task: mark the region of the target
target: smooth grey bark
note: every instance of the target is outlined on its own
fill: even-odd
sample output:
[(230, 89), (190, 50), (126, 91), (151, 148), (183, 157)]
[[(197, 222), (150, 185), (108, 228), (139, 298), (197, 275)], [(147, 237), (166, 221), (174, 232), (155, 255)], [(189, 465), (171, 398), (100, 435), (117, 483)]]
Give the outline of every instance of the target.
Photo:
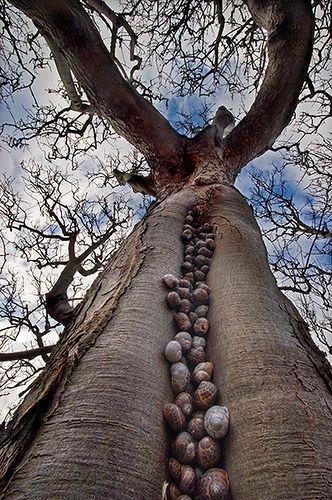
[[(323, 357), (313, 345), (297, 313), (279, 292), (268, 266), (260, 234), (250, 209), (234, 189), (221, 184), (230, 184), (242, 165), (267, 149), (288, 122), (295, 107), (311, 54), (312, 24), (309, 2), (277, 0), (246, 2), (257, 22), (268, 30), (270, 63), (261, 89), (248, 115), (223, 142), (220, 148), (214, 147), (209, 128), (200, 137), (190, 141), (176, 133), (156, 110), (124, 82), (87, 15), (76, 0), (51, 0), (46, 7), (40, 0), (12, 0), (14, 4), (48, 31), (66, 57), (71, 69), (93, 103), (110, 121), (116, 130), (144, 153), (159, 181), (159, 194), (167, 196), (135, 230), (90, 291), (73, 326), (65, 331), (46, 368), (17, 412), (2, 442), (0, 466), (4, 478), (4, 498), (159, 498), (167, 454), (166, 433), (162, 419), (162, 403), (172, 399), (167, 367), (162, 354), (164, 346), (174, 332), (171, 313), (166, 309), (161, 276), (167, 272), (178, 272), (182, 258), (181, 229), (186, 211), (195, 199), (205, 206), (205, 216), (210, 215), (218, 230), (218, 240), (209, 279), (212, 288), (209, 345), (210, 355), (216, 366), (216, 379), (221, 391), (221, 402), (230, 407), (231, 427), (225, 444), (224, 461), (230, 475), (233, 499), (266, 499), (330, 498), (330, 485), (328, 451), (331, 447), (330, 396), (327, 387), (329, 376)], [(172, 196), (187, 181), (190, 187)]]
[(168, 272), (178, 272), (182, 259), (182, 243), (179, 237), (187, 209), (194, 197), (188, 192), (186, 196), (180, 195), (157, 207), (145, 223), (139, 225), (130, 237), (131, 245), (123, 246), (123, 261), (116, 260), (97, 281), (87, 298), (71, 334), (75, 339), (75, 331), (82, 332), (98, 321), (98, 316), (106, 313), (118, 291), (118, 282), (138, 264), (138, 274), (129, 280), (124, 295), (120, 297), (111, 320), (104, 324), (95, 343), (84, 356), (68, 382), (61, 401), (51, 405), (58, 407), (46, 420), (5, 493), (6, 498), (45, 498), (45, 494), (59, 498), (158, 498), (161, 493), (161, 485), (166, 476), (165, 468), (167, 449), (166, 431), (162, 415), (163, 403), (172, 399), (167, 364), (163, 357), (163, 348), (174, 332), (171, 312), (167, 310), (162, 275)]
[(324, 357), (314, 345), (302, 320), (295, 308), (279, 290), (267, 262), (266, 251), (250, 208), (235, 190), (224, 188), (220, 196), (213, 200), (212, 219), (218, 226), (218, 238), (208, 282), (213, 290), (211, 308), (211, 332), (209, 346), (211, 357), (217, 352), (216, 381), (221, 390), (223, 404), (229, 407), (231, 418), (230, 430), (224, 446), (225, 466), (231, 477), (233, 499), (307, 499), (330, 498), (332, 494), (332, 477), (331, 378), (324, 379)]
[(210, 214), (217, 231), (217, 243), (208, 280), (211, 290), (211, 330), (208, 338), (209, 354), (216, 367), (216, 382), (220, 391), (220, 402), (230, 408), (231, 426), (224, 448), (224, 463), (230, 475), (233, 499), (271, 499), (328, 498), (330, 475), (331, 423), (328, 405), (331, 401), (324, 379), (317, 372), (324, 359), (297, 325), (296, 311), (289, 313), (287, 301), (279, 291), (267, 263), (265, 248), (251, 210), (234, 188), (219, 185), (180, 192), (154, 208), (144, 222), (140, 224), (121, 251), (126, 258), (121, 267), (115, 260), (95, 283), (84, 304), (70, 335), (78, 340), (103, 315), (117, 293), (118, 279), (127, 274), (130, 266), (139, 265), (116, 304), (111, 318), (102, 323), (98, 336), (67, 379), (62, 391), (48, 396), (49, 400), (34, 440), (4, 491), (4, 498), (70, 498), (159, 499), (163, 481), (166, 477), (165, 466), (169, 451), (162, 416), (162, 403), (172, 400), (167, 363), (163, 358), (163, 348), (175, 332), (172, 316), (165, 303), (165, 291), (160, 277), (167, 272), (179, 272), (182, 256), (181, 230), (186, 212), (195, 199), (205, 208), (205, 215)]

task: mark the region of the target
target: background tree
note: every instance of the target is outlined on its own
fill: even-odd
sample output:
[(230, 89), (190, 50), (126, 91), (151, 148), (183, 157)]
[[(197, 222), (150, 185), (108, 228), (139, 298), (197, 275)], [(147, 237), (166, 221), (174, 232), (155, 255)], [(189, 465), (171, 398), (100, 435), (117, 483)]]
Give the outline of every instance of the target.
[[(232, 185), (242, 166), (268, 149), (291, 118), (304, 78), (310, 93), (302, 97), (315, 101), (320, 115), (306, 111), (308, 120), (295, 136), (295, 143), (288, 141), (279, 146), (294, 155), (292, 162), (306, 167), (306, 176), (297, 176), (291, 187), (305, 183), (315, 192), (308, 199), (309, 213), (299, 211), (299, 203), (288, 185), (290, 158), (276, 168), (287, 176), (279, 179), (276, 173), (269, 173), (272, 183), (253, 171), (255, 209), (274, 224), (265, 229), (271, 242), (283, 231), (284, 249), (272, 260), (277, 270), (294, 280), (283, 285), (301, 293), (309, 280), (321, 304), (327, 306), (324, 288), (328, 280), (328, 262), (315, 254), (325, 249), (319, 238), (329, 238), (327, 210), (326, 166), (322, 150), (303, 151), (301, 146), (310, 147), (309, 129), (315, 128), (318, 136), (324, 132), (325, 109), (332, 103), (324, 86), (314, 89), (327, 57), (327, 4), (315, 4), (321, 38), (317, 42), (311, 73), (306, 74), (312, 39), (308, 2), (269, 2), (264, 6), (248, 1), (251, 17), (241, 4), (232, 3), (223, 10), (221, 2), (123, 3), (123, 15), (117, 15), (101, 2), (87, 1), (90, 18), (77, 1), (51, 1), (46, 12), (41, 3), (17, 1), (13, 3), (30, 17), (49, 45), (72, 106), (61, 110), (49, 105), (15, 125), (19, 135), (11, 133), (10, 144), (18, 146), (37, 135), (51, 146), (48, 159), (67, 159), (76, 167), (78, 157), (109, 137), (109, 122), (117, 133), (129, 140), (147, 160), (159, 202), (110, 261), (78, 309), (73, 324), (66, 329), (47, 366), (9, 425), (3, 441), (3, 471), (7, 481), (20, 457), (27, 453), (30, 458), (13, 477), (7, 491), (32, 491), (35, 496), (44, 494), (45, 485), (63, 496), (64, 477), (71, 481), (73, 495), (133, 498), (134, 492), (142, 491), (142, 497), (157, 497), (164, 474), (165, 437), (160, 418), (162, 402), (169, 396), (167, 369), (159, 354), (171, 334), (170, 313), (165, 310), (160, 277), (165, 271), (179, 271), (182, 250), (179, 237), (187, 208), (198, 203), (205, 217), (215, 223), (220, 239), (209, 278), (212, 290), (210, 350), (217, 366), (216, 377), (222, 390), (222, 400), (231, 410), (232, 427), (225, 445), (224, 461), (231, 476), (233, 497), (240, 497), (251, 492), (253, 498), (266, 498), (267, 491), (275, 498), (316, 497), (325, 492), (328, 462), (321, 448), (327, 437), (322, 431), (328, 416), (325, 404), (329, 375), (322, 356), (312, 344), (303, 323), (288, 301), (279, 293), (267, 267), (265, 252), (251, 212)], [(49, 202), (49, 190), (45, 191), (43, 210), (56, 219), (42, 227), (31, 226), (7, 179), (3, 190), (8, 196), (6, 225), (30, 231), (17, 248), (42, 267), (58, 254), (40, 238), (68, 241), (68, 257), (53, 261), (53, 265), (65, 265), (56, 317), (62, 321), (68, 284), (76, 270), (82, 272), (84, 249), (78, 252), (72, 249), (82, 225), (91, 239), (86, 256), (94, 255), (92, 269), (101, 264), (95, 245), (103, 245), (110, 230), (103, 226), (98, 235), (96, 214), (78, 222), (84, 202), (78, 199), (74, 211), (59, 196)], [(161, 97), (171, 107), (167, 86), (171, 85), (173, 95), (187, 95), (193, 92), (206, 96), (206, 108), (201, 108), (202, 126), (212, 97), (223, 82), (235, 93), (260, 89), (249, 112), (239, 114), (243, 119), (222, 144), (216, 144), (214, 127), (208, 127), (193, 139), (176, 132), (150, 102)], [(11, 6), (3, 6), (4, 28), (14, 46), (14, 56), (7, 63), (22, 68), (22, 16), (12, 18)], [(45, 67), (47, 61), (41, 54), (40, 39), (34, 35), (26, 38), (36, 56), (21, 79), (14, 70), (4, 89), (14, 90), (31, 84), (36, 66)], [(159, 97), (151, 84), (133, 77), (138, 67), (153, 61), (158, 69)], [(284, 237), (298, 233), (312, 241), (294, 261), (294, 242)], [(178, 132), (195, 132), (197, 125), (184, 110), (177, 125)], [(106, 48), (99, 35), (100, 19), (111, 29), (110, 52)], [(106, 197), (101, 204), (102, 224), (108, 219), (113, 230), (115, 222)], [(117, 52), (125, 46), (128, 39), (129, 71)], [(66, 435), (66, 445), (53, 452), (52, 441), (61, 442)], [(31, 235), (35, 236), (37, 256), (30, 254)], [(87, 142), (68, 139), (88, 132)], [(40, 436), (31, 447), (31, 440), (40, 425)], [(268, 64), (263, 43), (268, 32)], [(139, 32), (141, 55), (134, 53)], [(313, 157), (322, 155), (318, 172)], [(297, 475), (288, 466), (292, 461), (297, 464)], [(85, 463), (92, 480), (86, 481)], [(319, 417), (322, 427), (311, 426)], [(15, 303), (13, 291), (7, 303)], [(91, 456), (91, 441), (97, 443)], [(43, 477), (43, 485), (32, 471)], [(38, 186), (40, 172), (33, 178)], [(317, 205), (319, 193), (326, 193)], [(146, 407), (146, 401), (153, 401), (153, 407)], [(56, 460), (56, 472), (49, 465)], [(284, 272), (283, 262), (291, 261)]]

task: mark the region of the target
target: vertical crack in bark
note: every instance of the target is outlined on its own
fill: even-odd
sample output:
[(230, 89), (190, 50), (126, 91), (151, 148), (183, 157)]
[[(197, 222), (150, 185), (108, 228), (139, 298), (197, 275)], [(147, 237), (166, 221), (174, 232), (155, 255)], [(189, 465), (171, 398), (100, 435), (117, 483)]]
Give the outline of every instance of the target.
[(173, 403), (166, 403), (163, 408), (164, 418), (173, 432), (172, 441), (172, 455), (168, 462), (168, 471), (171, 482), (164, 481), (162, 492), (163, 500), (176, 498), (180, 495), (192, 495), (196, 498), (208, 498), (211, 491), (221, 500), (229, 499), (230, 489), (228, 474), (221, 466), (221, 449), (220, 440), (228, 433), (229, 413), (227, 408), (215, 403), (220, 397), (217, 386), (212, 382), (214, 369), (213, 363), (207, 360), (205, 351), (207, 344), (206, 336), (209, 331), (208, 308), (210, 289), (206, 282), (215, 245), (215, 234), (208, 217), (206, 201), (202, 195), (201, 202), (188, 211), (183, 228), (182, 237), (184, 244), (184, 260), (181, 268), (183, 273), (180, 279), (171, 274), (166, 274), (163, 278), (164, 284), (171, 290), (167, 296), (168, 306), (176, 311), (174, 317), (178, 333), (165, 347), (165, 357), (170, 364), (171, 384), (175, 398)]

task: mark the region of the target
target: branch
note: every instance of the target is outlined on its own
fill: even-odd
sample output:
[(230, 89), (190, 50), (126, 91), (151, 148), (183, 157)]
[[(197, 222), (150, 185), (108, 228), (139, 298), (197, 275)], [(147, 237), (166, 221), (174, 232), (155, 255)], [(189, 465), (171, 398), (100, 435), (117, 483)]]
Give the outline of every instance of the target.
[(4, 353), (0, 353), (0, 362), (14, 361), (19, 360), (26, 359), (30, 360), (35, 358), (43, 354), (50, 353), (54, 347), (54, 345), (49, 345), (51, 346), (45, 346), (41, 348), (38, 348), (22, 351)]
[(85, 0), (88, 5), (97, 12), (101, 15), (105, 15), (113, 24), (112, 38), (111, 47), (112, 47), (111, 54), (114, 59), (115, 57), (115, 50), (117, 35), (119, 28), (123, 27), (126, 31), (130, 38), (130, 61), (136, 61), (135, 66), (131, 69), (130, 76), (130, 80), (134, 79), (133, 78), (133, 73), (140, 68), (142, 61), (140, 57), (135, 54), (135, 50), (137, 39), (137, 37), (129, 24), (124, 17), (120, 15), (115, 13), (103, 0)]
[(93, 114), (96, 112), (96, 109), (92, 106), (88, 104), (83, 104), (82, 100), (76, 90), (75, 86), (70, 69), (65, 57), (60, 51), (57, 45), (54, 41), (52, 37), (39, 26), (36, 24), (37, 27), (45, 39), (53, 56), (55, 64), (62, 82), (66, 90), (68, 96), (71, 103), (71, 109), (74, 111), (83, 112)]
[(289, 122), (296, 107), (301, 89), (306, 76), (312, 51), (314, 23), (309, 0), (268, 0), (264, 2), (256, 0), (245, 0), (256, 23), (262, 28), (268, 30), (268, 38), (267, 45), (269, 61), (264, 80), (253, 105), (246, 116), (228, 136), (224, 141), (221, 154), (222, 158), (235, 177), (242, 167), (251, 160), (268, 150), (285, 127)]
[(65, 325), (69, 323), (73, 317), (74, 309), (69, 303), (67, 292), (68, 288), (72, 282), (76, 272), (83, 270), (82, 275), (92, 274), (86, 272), (82, 267), (82, 263), (90, 254), (107, 241), (116, 228), (113, 223), (111, 227), (107, 232), (94, 242), (80, 255), (76, 257), (74, 249), (73, 247), (68, 262), (58, 278), (51, 291), (46, 294), (46, 312), (54, 319)]
[(98, 114), (107, 117), (115, 131), (124, 137), (142, 153), (149, 162), (151, 168), (155, 169), (160, 162), (166, 176), (174, 164), (178, 164), (183, 152), (184, 140), (169, 124), (165, 118), (127, 82), (121, 75), (109, 52), (105, 46), (97, 29), (79, 2), (63, 0), (50, 0), (45, 9), (45, 3), (40, 0), (11, 0), (13, 4), (39, 25), (49, 34), (65, 56), (71, 70), (84, 90), (89, 100), (96, 108)]

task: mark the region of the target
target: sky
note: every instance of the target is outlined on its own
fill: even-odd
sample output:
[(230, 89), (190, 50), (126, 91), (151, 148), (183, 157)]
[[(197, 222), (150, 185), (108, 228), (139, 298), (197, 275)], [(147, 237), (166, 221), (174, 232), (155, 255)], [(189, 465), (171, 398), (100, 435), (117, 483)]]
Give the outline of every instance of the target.
[[(115, 143), (120, 150), (120, 169), (128, 165), (133, 157), (132, 149), (125, 140), (110, 135), (105, 142), (99, 145), (96, 150), (80, 158), (76, 169), (68, 173), (79, 185), (78, 189), (87, 194), (93, 199), (102, 195), (106, 196), (110, 189), (117, 196), (124, 198), (135, 214), (133, 223), (144, 215), (146, 207), (152, 200), (143, 198), (141, 194), (132, 193), (131, 188), (107, 184), (103, 185), (101, 178), (92, 180), (88, 176), (92, 171), (96, 172), (101, 163), (109, 173), (112, 169), (111, 154), (115, 167), (117, 158), (114, 148)], [(224, 88), (218, 88), (212, 97), (207, 98), (198, 94), (183, 96), (172, 95), (172, 89), (168, 101), (157, 101), (156, 105), (174, 127), (178, 123), (180, 114), (184, 113), (192, 118), (193, 125), (198, 128), (204, 125), (201, 114), (208, 108), (207, 118), (210, 123), (215, 112), (220, 105), (225, 105), (239, 121), (244, 113), (242, 95), (226, 93)], [(31, 191), (24, 192), (24, 185), (20, 163), (34, 160), (39, 163), (43, 163), (46, 169), (50, 166), (64, 170), (69, 168), (66, 160), (46, 161), (45, 156), (49, 151), (46, 144), (52, 140), (48, 137), (42, 140), (32, 139), (25, 148), (18, 149), (10, 147), (2, 141), (0, 152), (0, 161), (3, 173), (12, 178), (15, 188), (30, 205), (29, 217), (33, 220), (41, 219), (39, 200), (31, 201)], [(56, 91), (59, 79), (52, 60), (47, 67), (40, 71), (34, 87), (34, 91), (40, 104), (46, 106), (52, 102), (61, 107), (68, 105), (67, 100)], [(251, 198), (251, 169), (270, 172), (274, 165), (281, 165), (281, 155), (270, 151), (252, 162), (242, 171), (236, 182), (236, 186), (247, 198)], [(17, 92), (9, 102), (10, 112), (4, 103), (0, 103), (0, 123), (12, 122), (13, 117), (17, 120), (25, 116), (28, 110), (32, 109), (33, 103), (30, 92), (26, 89), (21, 92)], [(19, 258), (13, 244), (11, 253), (17, 256), (9, 256), (3, 275), (5, 278), (9, 269), (14, 268), (25, 277), (21, 296), (28, 303), (35, 292), (29, 280), (30, 271), (22, 258)], [(294, 195), (299, 204), (305, 202), (307, 194), (301, 191), (301, 187), (305, 188), (307, 180), (298, 168), (287, 168), (285, 172), (286, 192), (288, 196)], [(0, 396), (0, 409), (4, 414), (22, 389), (14, 388), (4, 392), (4, 396)], [(35, 342), (27, 337), (25, 330), (13, 343), (5, 345), (5, 349), (18, 349), (35, 346)], [(156, 68), (150, 67), (145, 70), (144, 77), (146, 81), (156, 78)], [(5, 229), (6, 237), (12, 245), (17, 235)], [(48, 274), (48, 278), (56, 279), (57, 271), (47, 269), (42, 272)], [(245, 98), (246, 110), (251, 104), (255, 95), (251, 94)], [(53, 343), (57, 334), (49, 334), (48, 341)], [(89, 278), (83, 281), (86, 288), (93, 278)], [(267, 249), (272, 252), (272, 244), (266, 240)], [(289, 137), (290, 131), (286, 129), (284, 137)], [(310, 241), (303, 241), (303, 245), (309, 245)], [(185, 129), (180, 127), (179, 132), (184, 133)], [(67, 192), (67, 201), (72, 196)], [(293, 130), (292, 135), (297, 134)]]

